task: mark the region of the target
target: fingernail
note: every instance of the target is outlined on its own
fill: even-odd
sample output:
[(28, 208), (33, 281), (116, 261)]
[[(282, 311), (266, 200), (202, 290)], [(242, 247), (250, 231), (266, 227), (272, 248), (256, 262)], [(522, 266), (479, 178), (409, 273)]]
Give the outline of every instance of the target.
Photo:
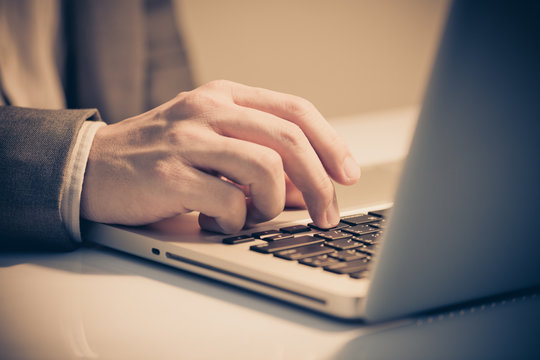
[(344, 160), (343, 164), (343, 168), (349, 182), (357, 181), (360, 178), (361, 172), (360, 168), (356, 161), (350, 156), (349, 156)]

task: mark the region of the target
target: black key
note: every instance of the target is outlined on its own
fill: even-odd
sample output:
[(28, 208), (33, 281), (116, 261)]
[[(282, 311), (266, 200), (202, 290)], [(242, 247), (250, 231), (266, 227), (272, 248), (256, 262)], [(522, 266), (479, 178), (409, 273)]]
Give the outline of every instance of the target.
[(341, 221), (347, 224), (351, 225), (355, 225), (364, 224), (380, 220), (380, 219), (381, 218), (370, 215), (364, 214), (360, 214), (362, 215), (354, 215), (343, 217), (342, 216)]
[(280, 229), (280, 231), (287, 233), (294, 234), (308, 231), (312, 230), (307, 226), (303, 225), (293, 225), (295, 226), (291, 226), (285, 227)]
[(319, 233), (314, 235), (328, 240), (336, 240), (341, 239), (350, 238), (353, 236), (350, 234), (339, 231), (334, 230), (325, 232)]
[(328, 255), (332, 257), (342, 261), (350, 261), (367, 258), (366, 254), (357, 252), (353, 249), (349, 250), (344, 250), (338, 251), (334, 253)]
[(280, 251), (274, 254), (274, 256), (282, 258), (289, 260), (297, 260), (305, 258), (310, 257), (327, 254), (335, 251), (335, 249), (326, 246), (322, 243), (318, 244), (310, 245), (287, 250)]
[(380, 219), (379, 221), (368, 224), (371, 226), (376, 227), (380, 229), (384, 229), (387, 223), (388, 222), (384, 219)]
[(341, 222), (339, 223), (335, 227), (329, 228), (321, 228), (317, 226), (313, 223), (309, 223), (308, 226), (314, 229), (321, 231), (338, 230), (348, 226), (350, 225)]
[(349, 262), (340, 262), (324, 266), (324, 269), (328, 271), (340, 274), (348, 274), (366, 270), (369, 265), (366, 260), (362, 259), (361, 260), (357, 260)]
[(327, 245), (339, 250), (343, 250), (352, 249), (358, 247), (363, 246), (363, 244), (355, 241), (353, 239), (349, 238), (347, 239), (341, 239), (333, 241), (327, 241), (326, 244)]
[(272, 236), (268, 236), (263, 239), (263, 240), (268, 241), (280, 241), (286, 239), (293, 238), (293, 235), (291, 234), (287, 234), (279, 233)]
[(359, 247), (355, 249), (358, 252), (362, 252), (360, 253), (366, 254), (370, 256), (374, 254), (375, 252), (375, 247), (373, 246), (368, 246), (364, 245), (364, 246)]
[(379, 231), (379, 229), (371, 226), (367, 224), (362, 224), (360, 225), (352, 226), (348, 228), (345, 228), (341, 231), (346, 232), (355, 235), (362, 235), (372, 233)]
[[(295, 237), (302, 236), (306, 235), (313, 236), (322, 232), (320, 231), (312, 228), (308, 231), (295, 234), (291, 234), (290, 235), (295, 236)], [(288, 233), (284, 235), (289, 235)]]
[(221, 241), (225, 244), (230, 244), (228, 245), (237, 244), (253, 241), (255, 240), (255, 238), (249, 235), (241, 235), (237, 236), (225, 238)]
[(391, 208), (386, 208), (388, 209), (384, 209), (373, 211), (368, 212), (369, 215), (371, 215), (379, 217), (386, 217), (388, 216), (390, 211), (391, 211)]
[(319, 256), (306, 258), (299, 260), (299, 263), (313, 267), (321, 267), (326, 266), (340, 262), (340, 261), (327, 255), (321, 255)]
[(268, 230), (266, 231), (256, 232), (251, 235), (256, 238), (263, 239), (263, 240), (267, 237), (271, 236), (275, 236), (281, 234), (278, 230)]
[(363, 270), (365, 271), (360, 271), (351, 273), (348, 275), (352, 278), (357, 279), (361, 279), (367, 277), (368, 273), (367, 270)]
[(250, 250), (251, 250), (263, 253), (273, 253), (284, 250), (323, 242), (324, 240), (320, 238), (309, 236), (300, 236), (298, 237), (293, 237), (277, 241), (273, 241), (266, 244), (251, 245)]
[(382, 233), (380, 232), (375, 232), (377, 233), (372, 233), (359, 236), (355, 236), (351, 239), (361, 242), (367, 245), (372, 245), (376, 244), (378, 240), (380, 240)]

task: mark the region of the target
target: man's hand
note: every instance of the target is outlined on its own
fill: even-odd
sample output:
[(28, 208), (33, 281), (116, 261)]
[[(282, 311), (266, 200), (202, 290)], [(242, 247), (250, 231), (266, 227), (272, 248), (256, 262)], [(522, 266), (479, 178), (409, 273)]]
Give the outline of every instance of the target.
[(81, 213), (84, 218), (98, 222), (137, 225), (151, 223), (191, 211), (200, 211), (199, 222), (203, 228), (224, 233), (233, 233), (248, 225), (272, 219), (282, 211), (285, 205), (306, 206), (314, 222), (319, 226), (327, 228), (334, 226), (339, 222), (339, 213), (333, 184), (330, 177), (342, 184), (354, 184), (360, 176), (360, 170), (343, 141), (310, 102), (298, 97), (226, 81), (214, 81), (189, 92), (182, 93), (166, 103), (145, 113), (102, 128), (96, 133), (87, 165), (81, 201)]

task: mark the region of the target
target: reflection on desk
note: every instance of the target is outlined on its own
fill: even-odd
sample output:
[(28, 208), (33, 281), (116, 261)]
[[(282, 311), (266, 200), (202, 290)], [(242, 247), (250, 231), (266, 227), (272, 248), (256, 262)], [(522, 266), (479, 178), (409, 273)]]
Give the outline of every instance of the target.
[(366, 327), (356, 323), (341, 322), (281, 302), (175, 269), (104, 248), (87, 247), (68, 254), (0, 254), (0, 346), (2, 358), (66, 359), (73, 358), (126, 359), (276, 359), (287, 358), (314, 359), (330, 357), (345, 344), (358, 336), (412, 321), (408, 320)]
[(59, 254), (0, 254), (0, 353), (2, 359), (66, 359), (79, 358), (102, 359), (329, 359), (420, 359), (539, 358), (540, 351), (536, 344), (540, 328), (540, 296), (533, 293), (519, 298), (509, 298), (417, 318), (403, 319), (383, 324), (367, 325), (356, 322), (343, 322), (211, 280), (104, 248), (86, 247), (75, 252)]
[(472, 307), (456, 308), (452, 310), (415, 319), (414, 323), (398, 328), (394, 328), (360, 337), (350, 342), (336, 355), (335, 359), (476, 359), (540, 359), (540, 292), (530, 292), (519, 296), (510, 296), (505, 298), (478, 304)]

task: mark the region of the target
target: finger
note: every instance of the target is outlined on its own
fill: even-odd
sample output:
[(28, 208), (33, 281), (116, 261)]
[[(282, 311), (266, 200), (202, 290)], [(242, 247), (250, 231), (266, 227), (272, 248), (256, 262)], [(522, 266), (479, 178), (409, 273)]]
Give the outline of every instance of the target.
[(246, 86), (241, 84), (231, 83), (231, 96), (236, 104), (269, 113), (292, 122), (299, 126), (306, 135), (320, 158), (325, 168), (332, 178), (343, 184), (352, 184), (358, 181), (360, 174), (360, 168), (345, 143), (315, 107), (308, 101), (302, 98), (265, 89)]
[[(194, 168), (184, 169), (183, 180), (174, 186), (177, 190), (178, 198), (170, 193), (169, 200), (173, 202), (179, 198), (187, 209), (198, 211), (202, 214), (204, 214), (207, 221), (201, 223), (200, 218), (199, 221), (203, 229), (225, 233), (234, 233), (242, 229), (245, 223), (246, 215), (246, 206), (245, 197), (242, 191), (234, 185), (219, 178)], [(190, 174), (184, 174), (187, 170)], [(190, 186), (185, 186), (187, 182)]]
[(304, 209), (306, 208), (306, 204), (301, 192), (294, 184), (286, 174), (285, 178), (286, 194), (285, 207), (292, 208), (297, 208)]
[[(216, 171), (240, 186), (249, 196), (246, 221), (248, 225), (269, 220), (273, 218), (283, 211), (285, 204), (285, 181), (282, 160), (278, 153), (271, 149), (254, 143), (210, 133), (197, 145), (190, 151), (182, 155), (192, 165), (201, 169), (209, 169)], [(248, 191), (244, 190), (247, 185)]]
[(339, 220), (333, 184), (309, 141), (299, 127), (292, 123), (270, 114), (253, 109), (237, 106), (236, 111), (231, 114), (224, 114), (225, 120), (218, 121), (213, 125), (224, 135), (255, 143), (274, 150), (282, 157), (284, 170), (302, 193), (312, 218), (317, 225), (323, 227), (331, 227), (336, 225)]

